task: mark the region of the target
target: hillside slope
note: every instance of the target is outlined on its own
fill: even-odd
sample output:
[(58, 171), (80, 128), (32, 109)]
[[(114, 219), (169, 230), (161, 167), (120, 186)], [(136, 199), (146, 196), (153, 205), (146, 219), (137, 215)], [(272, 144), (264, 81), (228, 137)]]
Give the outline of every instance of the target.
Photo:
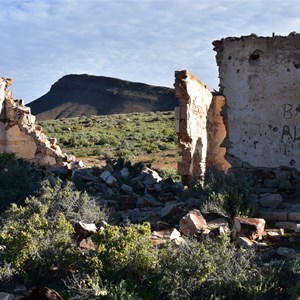
[(173, 89), (165, 87), (161, 87), (127, 81), (108, 77), (83, 74), (81, 75), (66, 75), (53, 84), (49, 92), (29, 104), (31, 108), (32, 113), (37, 116), (38, 120), (56, 119), (74, 117), (96, 115), (103, 115), (121, 113), (139, 112), (160, 111), (168, 111), (173, 110), (177, 103)]

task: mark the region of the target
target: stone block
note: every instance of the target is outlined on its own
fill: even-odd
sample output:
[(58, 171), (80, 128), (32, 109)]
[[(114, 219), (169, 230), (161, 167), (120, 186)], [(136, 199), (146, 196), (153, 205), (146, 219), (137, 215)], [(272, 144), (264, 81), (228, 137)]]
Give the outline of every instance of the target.
[(34, 159), (37, 148), (36, 144), (34, 140), (31, 136), (26, 134), (21, 131), (20, 130), (18, 125), (14, 125), (16, 126), (11, 127), (6, 130), (6, 151), (9, 152), (13, 152), (19, 157), (21, 157), (27, 159)]
[(134, 191), (139, 191), (144, 189), (145, 187), (145, 185), (137, 178), (133, 178), (130, 182), (130, 184), (132, 187)]
[(113, 176), (111, 174), (108, 170), (106, 170), (99, 176), (109, 185), (111, 185), (117, 182), (117, 179)]
[(179, 161), (181, 162), (178, 162), (177, 168), (178, 174), (182, 176), (187, 175), (191, 175), (190, 170), (190, 164), (188, 162), (184, 161)]
[(32, 115), (28, 114), (23, 114), (20, 118), (18, 122), (18, 124), (22, 126), (25, 125), (33, 125), (35, 123), (36, 117)]
[(144, 196), (138, 199), (137, 203), (137, 207), (141, 208), (146, 207), (158, 207), (164, 205), (156, 199), (156, 198), (149, 194), (145, 194)]
[(124, 168), (120, 170), (121, 177), (124, 178), (128, 178), (130, 175), (129, 169), (126, 167), (124, 167)]
[(276, 188), (280, 185), (279, 184), (278, 180), (274, 179), (265, 179), (263, 183), (264, 186), (268, 188)]
[(300, 221), (300, 211), (292, 211), (288, 213), (288, 221)]
[(7, 293), (3, 292), (0, 292), (0, 300), (13, 300), (15, 296), (12, 294)]
[(283, 247), (279, 247), (276, 251), (276, 254), (282, 256), (286, 258), (289, 258), (295, 255), (296, 253), (296, 251), (292, 248)]
[(279, 190), (283, 190), (287, 191), (288, 190), (292, 190), (293, 188), (293, 187), (289, 180), (283, 180), (285, 181), (281, 181), (279, 185)]
[(132, 187), (125, 184), (122, 184), (121, 186), (121, 190), (125, 192), (126, 193), (131, 194), (133, 192), (133, 188)]
[(198, 233), (207, 229), (207, 225), (206, 221), (202, 215), (201, 214), (199, 210), (194, 209), (187, 214), (180, 220), (179, 225), (180, 231), (186, 236), (194, 235)]
[(151, 238), (157, 239), (161, 239), (170, 240), (176, 239), (181, 236), (180, 232), (177, 229), (173, 228), (169, 228), (171, 229), (167, 229), (158, 231), (153, 231), (151, 235)]
[(262, 194), (259, 200), (260, 205), (265, 208), (276, 208), (282, 203), (283, 199), (281, 195), (279, 194)]
[(177, 119), (175, 119), (175, 131), (176, 133), (180, 133), (180, 121)]
[(235, 243), (236, 246), (239, 247), (246, 249), (248, 249), (252, 247), (253, 247), (254, 243), (253, 241), (246, 237), (238, 237)]
[(46, 148), (46, 155), (48, 155), (54, 157), (56, 156), (56, 151), (54, 149), (50, 148)]
[(232, 232), (232, 238), (235, 239), (240, 236), (244, 236), (249, 238), (252, 240), (254, 240), (262, 237), (264, 230), (266, 222), (264, 219), (260, 218), (251, 218), (239, 217), (235, 217)]
[(277, 222), (275, 223), (275, 227), (280, 229), (281, 228), (285, 230), (294, 230), (296, 228), (296, 224), (293, 222), (286, 221), (284, 222)]
[(56, 159), (54, 157), (47, 155), (43, 157), (43, 161), (45, 165), (56, 165)]
[(288, 219), (288, 211), (283, 209), (259, 209), (258, 213), (260, 214), (258, 215), (266, 220), (275, 221), (287, 221)]

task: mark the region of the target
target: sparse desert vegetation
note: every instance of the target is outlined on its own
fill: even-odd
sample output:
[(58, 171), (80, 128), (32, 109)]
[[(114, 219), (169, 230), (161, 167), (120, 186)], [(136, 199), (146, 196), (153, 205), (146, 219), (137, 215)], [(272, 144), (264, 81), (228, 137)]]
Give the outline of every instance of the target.
[[(187, 236), (181, 235), (178, 243), (171, 239), (160, 244), (153, 243), (153, 231), (158, 223), (164, 228), (177, 227), (180, 221), (191, 209), (197, 209), (208, 219), (216, 216), (225, 218), (232, 229), (232, 220), (237, 216), (251, 217), (255, 211), (255, 203), (251, 202), (252, 182), (246, 177), (225, 174), (214, 170), (208, 172), (205, 182), (196, 182), (190, 188), (184, 188), (172, 168), (159, 169), (159, 175), (144, 166), (140, 161), (148, 163), (160, 161), (168, 151), (176, 151), (176, 138), (173, 127), (173, 113), (127, 114), (69, 119), (41, 122), (48, 135), (57, 137), (63, 149), (78, 156), (98, 155), (107, 159), (106, 167), (94, 166), (85, 171), (53, 173), (17, 158), (12, 154), (0, 154), (1, 217), (0, 222), (0, 290), (12, 292), (16, 285), (25, 284), (28, 288), (40, 285), (45, 285), (59, 292), (63, 299), (85, 300), (100, 299), (120, 300), (133, 299), (157, 300), (206, 299), (296, 299), (300, 298), (299, 253), (278, 260), (271, 247), (256, 246), (249, 249), (236, 246), (227, 232), (209, 235), (203, 232)], [(98, 229), (92, 234), (79, 239), (81, 233), (76, 228), (77, 223), (92, 224)], [(158, 215), (163, 216), (159, 222), (154, 217)]]
[(177, 145), (177, 138), (174, 127), (174, 112), (151, 112), (147, 113), (136, 113), (86, 117), (43, 121), (38, 122), (43, 126), (44, 131), (48, 137), (56, 137), (61, 148), (79, 158), (83, 158), (85, 162), (97, 165), (107, 158), (116, 158), (121, 157), (134, 162), (140, 162), (149, 163), (159, 168), (166, 169), (174, 169), (178, 160)]

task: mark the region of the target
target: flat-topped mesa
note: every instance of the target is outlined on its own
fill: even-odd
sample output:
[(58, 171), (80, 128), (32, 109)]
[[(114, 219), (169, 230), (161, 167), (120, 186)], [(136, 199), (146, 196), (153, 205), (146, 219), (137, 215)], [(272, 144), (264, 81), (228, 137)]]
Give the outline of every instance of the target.
[(60, 148), (56, 143), (56, 138), (48, 138), (42, 131), (42, 126), (35, 124), (35, 116), (32, 115), (30, 108), (25, 106), (22, 100), (14, 100), (11, 93), (7, 88), (11, 83), (11, 79), (2, 77), (0, 77), (0, 103), (1, 107), (0, 120), (0, 152), (13, 152), (19, 157), (39, 165), (50, 166), (56, 168), (60, 168), (75, 169), (83, 166), (82, 161), (76, 161), (75, 157), (62, 152)]

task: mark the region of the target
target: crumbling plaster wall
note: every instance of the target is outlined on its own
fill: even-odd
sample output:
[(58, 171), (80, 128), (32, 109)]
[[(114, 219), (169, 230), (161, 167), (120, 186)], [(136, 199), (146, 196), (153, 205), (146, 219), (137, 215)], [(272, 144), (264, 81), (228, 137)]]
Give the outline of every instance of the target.
[(214, 48), (217, 52), (216, 59), (219, 67), (220, 91), (226, 98), (227, 104), (226, 119), (227, 129), (227, 138), (225, 142), (227, 149), (226, 157), (233, 167), (241, 167), (244, 163), (256, 167), (266, 167), (270, 168), (285, 166), (300, 168), (300, 127), (299, 123), (300, 117), (300, 103), (299, 99), (300, 91), (300, 34), (292, 34), (286, 37), (279, 36), (269, 37), (258, 37), (254, 35), (238, 38), (228, 38), (213, 42)]
[(22, 100), (14, 100), (7, 88), (11, 83), (11, 79), (2, 77), (0, 80), (0, 152), (13, 152), (19, 157), (26, 159), (36, 164), (54, 167), (54, 168), (61, 167), (69, 169), (73, 169), (84, 166), (81, 161), (76, 161), (75, 157), (62, 152), (60, 148), (56, 143), (56, 138), (48, 138), (42, 131), (42, 126), (35, 124), (35, 116), (32, 115), (29, 107), (25, 107)]
[(182, 159), (178, 164), (178, 172), (182, 177), (186, 184), (190, 178), (195, 177), (201, 178), (204, 174), (208, 164), (212, 164), (216, 165), (221, 169), (226, 168), (228, 164), (224, 158), (225, 149), (219, 148), (226, 135), (225, 128), (221, 114), (222, 107), (225, 103), (224, 97), (220, 95), (214, 96), (207, 87), (207, 86), (192, 75), (189, 71), (184, 70), (175, 72), (175, 94), (179, 102), (179, 106), (175, 108), (175, 125), (178, 136)]

